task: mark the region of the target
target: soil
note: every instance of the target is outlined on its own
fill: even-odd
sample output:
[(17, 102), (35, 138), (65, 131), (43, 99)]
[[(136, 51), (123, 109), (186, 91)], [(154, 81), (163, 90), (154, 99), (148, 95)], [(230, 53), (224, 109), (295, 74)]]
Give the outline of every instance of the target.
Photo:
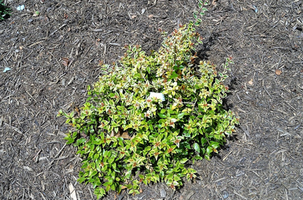
[[(13, 9), (12, 16), (0, 23), (0, 199), (6, 200), (25, 199), (73, 199), (95, 199), (91, 185), (80, 184), (76, 182), (82, 161), (76, 154), (76, 148), (70, 145), (65, 145), (64, 137), (70, 127), (64, 124), (64, 118), (55, 117), (59, 110), (71, 111), (80, 107), (86, 100), (86, 87), (95, 82), (104, 73), (98, 65), (100, 61), (110, 64), (124, 55), (124, 44), (140, 44), (145, 51), (158, 50), (162, 40), (158, 28), (170, 32), (181, 24), (185, 24), (193, 19), (193, 11), (197, 9), (197, 0), (105, 0), (101, 1), (91, 0), (74, 1), (70, 0), (6, 0), (5, 3)], [(174, 192), (161, 183), (142, 187), (142, 193), (135, 196), (111, 192), (103, 199), (176, 199), (180, 200), (213, 199), (231, 200), (240, 199), (303, 199), (303, 104), (302, 100), (303, 86), (303, 2), (299, 0), (212, 0), (201, 26), (197, 30), (204, 38), (204, 44), (198, 47), (199, 56), (221, 66), (229, 55), (235, 60), (229, 73), (230, 78), (227, 83), (232, 90), (226, 101), (231, 109), (242, 118), (233, 139), (228, 140), (226, 146), (209, 161), (196, 162), (193, 166), (198, 172), (200, 178), (191, 183), (185, 182), (184, 187)], [(25, 5), (25, 10), (17, 11), (18, 5)], [(11, 68), (4, 73), (6, 67)], [(40, 14), (34, 15), (37, 10)]]

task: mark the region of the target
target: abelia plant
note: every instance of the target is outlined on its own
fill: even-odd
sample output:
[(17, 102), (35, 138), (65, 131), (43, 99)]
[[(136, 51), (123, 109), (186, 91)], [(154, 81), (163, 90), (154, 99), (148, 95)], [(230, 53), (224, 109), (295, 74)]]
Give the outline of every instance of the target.
[(66, 138), (68, 144), (74, 143), (83, 159), (82, 171), (80, 172), (78, 182), (90, 182), (95, 189), (94, 193), (100, 198), (110, 190), (120, 192), (126, 188), (130, 194), (138, 194), (140, 190), (140, 185), (160, 182), (164, 182), (173, 189), (178, 188), (183, 185), (183, 177), (190, 181), (196, 177), (196, 171), (188, 166), (194, 162), (204, 158), (208, 160), (213, 153), (217, 153), (219, 148), (224, 144), (226, 136), (232, 135), (238, 120), (232, 112), (224, 110), (222, 106), (222, 100), (229, 88), (222, 83), (227, 77), (227, 67), (231, 60), (227, 59), (222, 73), (217, 72), (216, 67), (209, 62), (202, 61), (196, 66), (195, 44), (202, 43), (200, 35), (196, 33), (192, 22), (187, 26), (182, 26), (169, 35), (162, 32), (165, 37), (161, 47), (158, 51), (148, 55), (138, 46), (126, 46), (127, 50), (121, 61), (112, 66), (104, 65), (104, 69), (109, 70), (107, 74), (99, 78), (92, 88), (88, 87), (88, 98), (77, 117), (74, 112), (68, 114), (60, 110), (59, 115), (63, 115), (67, 118), (66, 122), (73, 126), (78, 131), (70, 132)]

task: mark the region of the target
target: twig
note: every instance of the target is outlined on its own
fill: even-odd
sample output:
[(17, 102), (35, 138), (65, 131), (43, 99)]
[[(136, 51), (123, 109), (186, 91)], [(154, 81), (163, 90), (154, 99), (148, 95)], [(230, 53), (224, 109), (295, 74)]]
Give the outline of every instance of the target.
[(54, 157), (54, 158), (50, 163), (48, 169), (49, 170), (52, 166), (53, 163), (56, 159), (61, 153), (65, 147), (66, 146), (66, 142), (64, 145)]
[(94, 30), (89, 30), (95, 32), (100, 32), (104, 30), (102, 29), (92, 29)]
[(233, 152), (231, 151), (221, 160), (225, 161), (228, 156)]
[(66, 146), (66, 142), (64, 145), (60, 150), (55, 156), (54, 158), (58, 157), (61, 153), (65, 147)]
[(30, 94), (25, 90), (28, 95), (37, 103), (36, 99)]
[(41, 148), (33, 158), (34, 161), (37, 162), (38, 162), (38, 156), (41, 151), (42, 151)]
[(244, 130), (243, 126), (240, 125), (240, 127), (249, 138), (250, 136), (249, 132), (245, 129)]
[(61, 64), (60, 63), (54, 55), (49, 51), (48, 53), (51, 54), (52, 57), (55, 58), (55, 59), (59, 66), (60, 68)]
[(239, 196), (244, 199), (248, 199), (247, 198), (239, 194), (235, 191), (233, 191), (234, 193), (235, 194)]
[(42, 43), (43, 41), (42, 40), (37, 42), (36, 42), (28, 46), (29, 48), (38, 44)]
[(15, 131), (20, 134), (24, 135), (19, 129), (10, 125), (11, 124), (3, 123), (7, 126), (8, 126)]
[(65, 24), (64, 24), (50, 34), (49, 36), (51, 36), (57, 32), (59, 30), (65, 26), (67, 25)]

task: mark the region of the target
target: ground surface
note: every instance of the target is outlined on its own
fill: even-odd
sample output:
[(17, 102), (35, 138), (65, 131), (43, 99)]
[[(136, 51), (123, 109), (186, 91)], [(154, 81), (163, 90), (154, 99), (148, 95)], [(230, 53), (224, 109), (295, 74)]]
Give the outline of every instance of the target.
[[(67, 0), (56, 1), (50, 0), (7, 0), (8, 5), (13, 9), (12, 17), (0, 23), (0, 199), (72, 199), (70, 191), (71, 184), (75, 189), (75, 193), (79, 200), (94, 199), (93, 190), (90, 185), (77, 184), (76, 179), (82, 161), (75, 155), (76, 149), (71, 146), (65, 146), (64, 135), (70, 127), (66, 126), (63, 118), (55, 118), (60, 108), (69, 111), (82, 105), (86, 98), (86, 86), (95, 82), (102, 72), (98, 66), (100, 59), (105, 63), (111, 63), (124, 54), (123, 45), (128, 44), (140, 44), (146, 51), (159, 48), (161, 41), (158, 27), (169, 32), (192, 19), (192, 11), (197, 9), (197, 2), (193, 0), (101, 0), (85, 0), (81, 1)], [(232, 56), (235, 64), (231, 66), (229, 85), (232, 91), (228, 98), (231, 109), (241, 117), (241, 125), (236, 131), (235, 140), (229, 140), (225, 148), (220, 151), (219, 155), (208, 161), (197, 162), (193, 167), (199, 172), (200, 179), (193, 183), (185, 183), (184, 187), (174, 193), (163, 184), (154, 185), (142, 188), (143, 192), (135, 197), (111, 193), (104, 199), (177, 199), (181, 200), (210, 199), (303, 199), (303, 123), (303, 31), (303, 4), (301, 0), (216, 0), (211, 4), (199, 31), (204, 38), (204, 45), (199, 47), (200, 56), (218, 65), (222, 64), (227, 56)], [(25, 10), (19, 11), (15, 8), (19, 5), (25, 5)], [(35, 11), (40, 11), (40, 16), (33, 16)], [(3, 72), (5, 67), (10, 67), (11, 71)]]

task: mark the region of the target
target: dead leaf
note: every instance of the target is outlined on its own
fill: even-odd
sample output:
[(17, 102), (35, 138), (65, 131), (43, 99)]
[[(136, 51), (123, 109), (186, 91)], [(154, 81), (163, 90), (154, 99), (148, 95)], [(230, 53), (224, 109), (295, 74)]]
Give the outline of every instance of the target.
[(128, 133), (129, 132), (123, 132), (121, 136), (122, 138), (127, 139), (131, 139), (131, 138)]
[(75, 105), (75, 110), (79, 115), (80, 112), (78, 107), (76, 106)]
[(70, 183), (69, 186), (70, 196), (72, 200), (77, 200), (77, 199), (74, 186)]
[(153, 15), (152, 14), (147, 17), (149, 18), (153, 18), (155, 16)]
[(98, 66), (101, 66), (99, 67), (103, 66), (104, 62), (100, 60), (98, 63)]
[(250, 85), (253, 85), (253, 80), (252, 78), (249, 82), (248, 80), (248, 84)]
[(278, 69), (277, 68), (275, 72), (276, 74), (277, 75), (281, 75), (282, 71)]
[(29, 171), (33, 171), (33, 169), (27, 166), (25, 166), (22, 168)]
[(119, 128), (118, 132), (116, 133), (113, 131), (112, 131), (110, 136), (112, 137), (116, 136), (114, 137), (121, 137), (125, 139), (131, 139), (131, 138), (128, 133), (127, 131), (123, 132), (123, 128)]
[(69, 59), (64, 57), (62, 59), (62, 63), (66, 68), (69, 64)]
[(138, 16), (134, 15), (130, 17), (133, 19), (137, 17)]
[(115, 135), (115, 133), (113, 129), (110, 135), (110, 137), (114, 137)]

